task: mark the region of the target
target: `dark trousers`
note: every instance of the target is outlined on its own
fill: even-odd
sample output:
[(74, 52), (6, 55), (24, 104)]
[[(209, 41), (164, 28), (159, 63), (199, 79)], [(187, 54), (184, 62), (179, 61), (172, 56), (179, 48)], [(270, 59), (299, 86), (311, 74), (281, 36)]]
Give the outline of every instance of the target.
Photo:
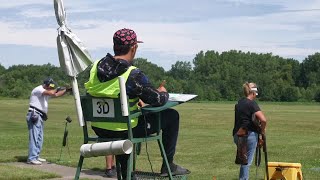
[[(169, 163), (173, 162), (173, 158), (175, 153), (179, 129), (179, 114), (176, 110), (172, 109), (166, 109), (160, 113), (161, 120), (162, 140), (164, 147)], [(156, 114), (146, 114), (148, 115), (143, 115), (139, 117), (138, 125), (132, 129), (133, 135), (135, 137), (144, 137), (150, 134), (156, 133), (158, 125), (156, 120), (155, 122)], [(99, 137), (106, 138), (128, 138), (127, 131), (112, 131), (94, 127), (91, 127)], [(120, 162), (121, 166), (122, 176), (126, 177), (127, 161), (130, 155), (118, 155), (117, 158)]]

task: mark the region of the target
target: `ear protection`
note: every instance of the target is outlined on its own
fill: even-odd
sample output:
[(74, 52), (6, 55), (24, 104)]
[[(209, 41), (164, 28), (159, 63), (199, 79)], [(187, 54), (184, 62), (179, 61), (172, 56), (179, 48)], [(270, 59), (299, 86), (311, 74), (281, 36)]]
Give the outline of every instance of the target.
[(254, 87), (250, 88), (250, 91), (256, 93), (254, 94), (258, 95), (258, 91), (257, 87)]
[(52, 78), (49, 78), (45, 80), (44, 83), (47, 87), (51, 88), (55, 88), (56, 85), (55, 84)]

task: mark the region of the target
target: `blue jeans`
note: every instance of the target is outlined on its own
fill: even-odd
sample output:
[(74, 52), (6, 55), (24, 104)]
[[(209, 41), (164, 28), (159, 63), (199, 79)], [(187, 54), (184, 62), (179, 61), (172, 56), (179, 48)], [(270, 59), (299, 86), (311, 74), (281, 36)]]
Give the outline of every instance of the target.
[[(247, 144), (248, 144), (247, 150), (248, 150), (247, 154), (248, 160), (248, 164), (246, 165), (241, 165), (240, 168), (239, 180), (248, 180), (249, 178), (249, 170), (253, 160), (255, 151), (256, 149), (258, 138), (258, 134), (255, 132), (249, 131), (248, 134)], [(234, 135), (234, 143), (237, 144), (238, 136), (236, 135)]]
[(43, 141), (43, 121), (40, 115), (38, 115), (37, 120), (33, 122), (31, 119), (31, 116), (32, 112), (28, 112), (27, 115), (26, 119), (28, 127), (29, 133), (29, 146), (28, 161), (37, 160), (42, 149)]

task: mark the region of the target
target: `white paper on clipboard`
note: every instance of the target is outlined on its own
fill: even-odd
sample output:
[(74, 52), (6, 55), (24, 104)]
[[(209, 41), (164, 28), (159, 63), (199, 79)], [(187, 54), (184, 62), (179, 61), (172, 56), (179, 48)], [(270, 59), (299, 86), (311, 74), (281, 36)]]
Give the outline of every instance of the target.
[(183, 94), (173, 93), (169, 93), (169, 99), (167, 100), (171, 101), (182, 102), (186, 102), (198, 96), (199, 95), (189, 94)]

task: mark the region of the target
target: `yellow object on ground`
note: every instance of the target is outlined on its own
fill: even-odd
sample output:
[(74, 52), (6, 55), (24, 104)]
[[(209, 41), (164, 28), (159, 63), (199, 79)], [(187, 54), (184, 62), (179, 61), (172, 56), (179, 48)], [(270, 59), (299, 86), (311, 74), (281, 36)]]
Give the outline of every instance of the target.
[[(299, 163), (295, 163), (277, 162), (268, 162), (268, 166), (269, 176), (270, 180), (303, 180), (301, 168), (301, 164)], [(265, 178), (266, 180), (266, 177)]]

